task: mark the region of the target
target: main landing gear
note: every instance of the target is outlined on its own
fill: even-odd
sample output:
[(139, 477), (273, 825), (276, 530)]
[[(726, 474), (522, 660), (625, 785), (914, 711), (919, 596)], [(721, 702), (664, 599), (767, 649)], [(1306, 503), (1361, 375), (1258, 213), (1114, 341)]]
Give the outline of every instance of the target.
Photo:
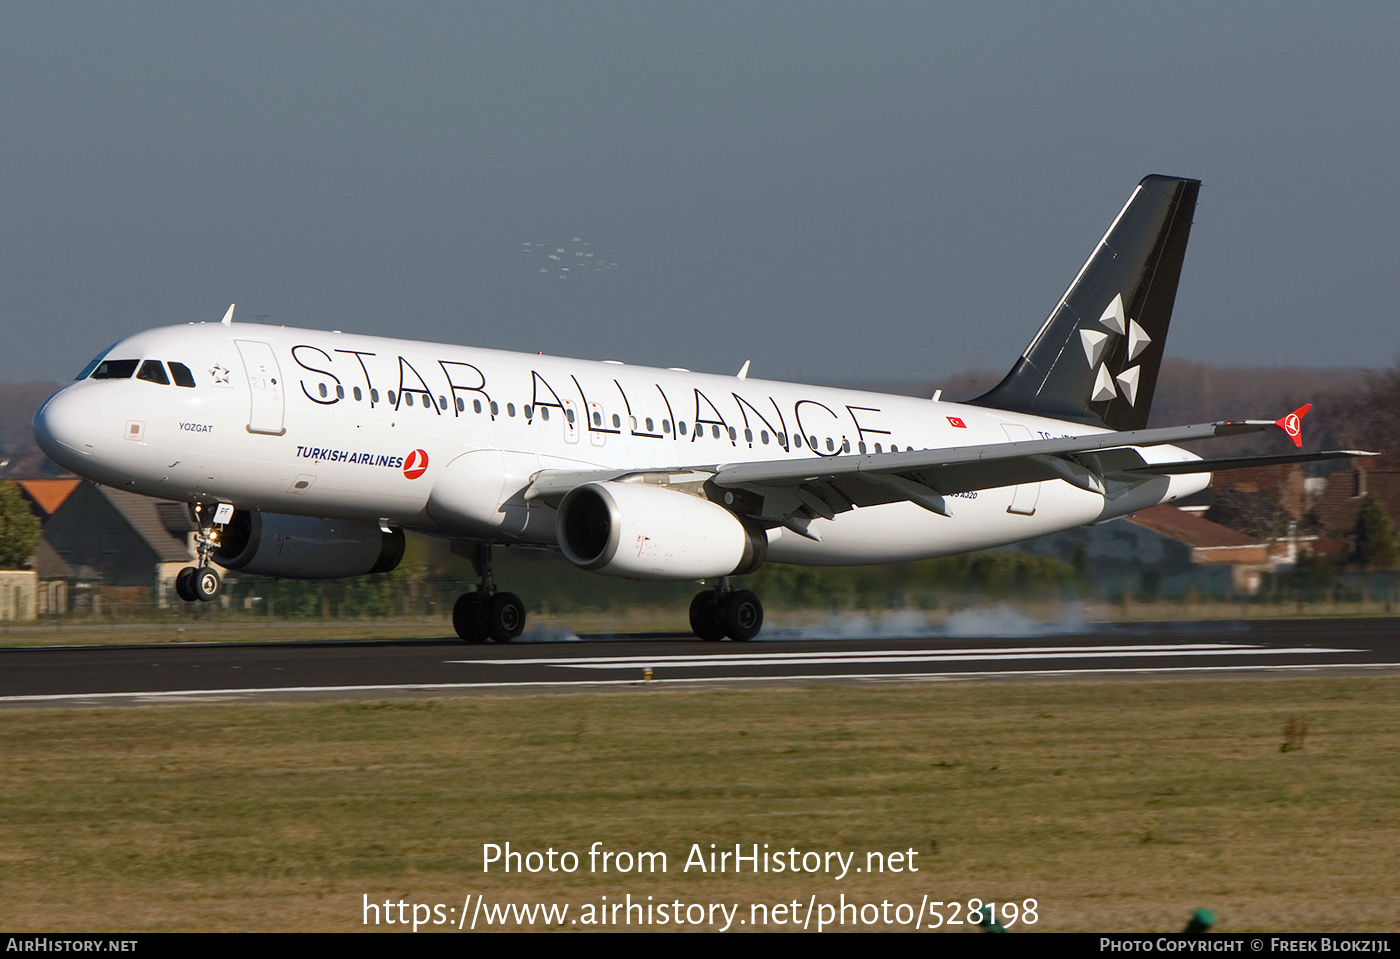
[(198, 560), (198, 567), (185, 567), (176, 575), (175, 590), (180, 599), (189, 602), (199, 601), (210, 602), (218, 596), (222, 583), (221, 577), (211, 564), (211, 558), (218, 545), (215, 525), (222, 526), (232, 513), (232, 507), (225, 503), (213, 508), (202, 503), (194, 503), (190, 509), (199, 528), (195, 535)]
[(463, 594), (453, 606), (453, 626), (459, 637), (467, 643), (482, 643), (488, 639), (500, 643), (508, 643), (523, 632), (526, 616), (522, 601), (515, 594), (497, 591), (492, 577), (490, 544), (478, 544), (471, 558), (473, 566), (481, 581), (475, 592)]
[(758, 596), (750, 590), (732, 590), (728, 577), (722, 577), (717, 588), (698, 593), (692, 601), (689, 614), (692, 631), (702, 640), (717, 641), (727, 637), (736, 641), (745, 642), (754, 638), (763, 626), (763, 608)]

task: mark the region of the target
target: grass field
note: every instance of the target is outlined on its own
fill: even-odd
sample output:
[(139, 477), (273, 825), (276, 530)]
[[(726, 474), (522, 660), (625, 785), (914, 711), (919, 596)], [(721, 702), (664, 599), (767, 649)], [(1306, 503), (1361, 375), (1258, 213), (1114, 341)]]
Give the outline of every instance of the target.
[[(1177, 931), (1196, 906), (1215, 910), (1221, 931), (1392, 931), (1400, 929), (1400, 681), (1381, 677), (1236, 681), (968, 684), (727, 691), (626, 690), (619, 693), (385, 701), (6, 711), (0, 714), (0, 926), (12, 931), (363, 930), (364, 899), (460, 907), (468, 893), (491, 902), (569, 902), (572, 918), (604, 900), (738, 904), (745, 919), (753, 903), (881, 902), (1038, 900), (1036, 930)], [(849, 854), (913, 850), (918, 872), (847, 875), (681, 871), (695, 843)], [(574, 851), (582, 860), (575, 873), (483, 873), (483, 844), (508, 842), (515, 851)], [(665, 852), (666, 873), (590, 872), (586, 853), (594, 842), (610, 852)]]

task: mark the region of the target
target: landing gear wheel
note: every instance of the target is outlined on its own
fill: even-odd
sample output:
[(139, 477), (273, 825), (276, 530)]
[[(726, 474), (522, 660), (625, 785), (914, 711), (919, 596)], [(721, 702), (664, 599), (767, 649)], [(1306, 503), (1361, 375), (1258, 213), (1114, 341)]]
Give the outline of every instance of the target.
[(725, 637), (725, 629), (717, 608), (717, 593), (712, 590), (706, 590), (696, 595), (690, 604), (689, 619), (691, 628), (697, 637), (705, 641), (719, 641)]
[(454, 606), (453, 613), (453, 624), (455, 632), (463, 641), (474, 644), (483, 643), (487, 638), (481, 610), (480, 595), (476, 592), (469, 592), (459, 597)]
[(524, 606), (517, 595), (509, 593), (498, 593), (490, 598), (486, 619), (486, 631), (491, 639), (498, 643), (508, 643), (523, 632), (526, 616)]
[(178, 597), (182, 600), (188, 602), (195, 602), (200, 598), (196, 595), (193, 582), (197, 569), (193, 566), (182, 568), (176, 576), (174, 586)]
[(763, 620), (763, 610), (761, 602), (754, 592), (746, 590), (737, 590), (724, 597), (721, 618), (725, 634), (735, 641), (745, 642), (754, 638), (762, 628)]
[(193, 593), (198, 600), (211, 603), (217, 596), (221, 587), (221, 578), (218, 572), (211, 567), (202, 567), (194, 571), (190, 581)]
[(459, 597), (453, 608), (453, 626), (459, 637), (469, 643), (481, 643), (489, 639), (499, 643), (508, 643), (522, 633), (526, 619), (524, 605), (516, 594), (496, 591), (491, 568), (491, 545), (486, 543), (477, 543), (467, 552), (467, 547), (454, 545), (454, 552), (469, 557), (481, 581), (476, 590)]

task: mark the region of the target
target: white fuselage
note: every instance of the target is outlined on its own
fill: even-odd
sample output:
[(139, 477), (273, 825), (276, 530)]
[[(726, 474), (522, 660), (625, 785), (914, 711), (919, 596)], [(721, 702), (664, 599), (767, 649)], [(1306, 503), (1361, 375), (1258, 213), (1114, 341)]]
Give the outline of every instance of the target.
[[(193, 388), (133, 378), (79, 380), (61, 389), (35, 416), (36, 431), (48, 455), (71, 470), (104, 484), (173, 500), (231, 503), (242, 509), (308, 516), (364, 519), (464, 540), (554, 545), (554, 510), (543, 502), (525, 502), (519, 494), (541, 470), (676, 471), (747, 462), (813, 460), (842, 454), (931, 449), (1106, 432), (1084, 425), (978, 407), (874, 393), (356, 335), (250, 325), (195, 324), (148, 331), (119, 342), (105, 358), (180, 363), (194, 373)], [(769, 531), (771, 561), (831, 565), (901, 561), (998, 545), (1118, 516), (1202, 489), (1209, 474), (1154, 478), (1103, 495), (1057, 480), (980, 490), (948, 497), (948, 517), (905, 502), (855, 509), (812, 522), (815, 540), (778, 528)], [(1139, 450), (1149, 463), (1193, 458), (1177, 447), (1159, 446)], [(453, 509), (433, 509), (434, 490), (451, 468)]]

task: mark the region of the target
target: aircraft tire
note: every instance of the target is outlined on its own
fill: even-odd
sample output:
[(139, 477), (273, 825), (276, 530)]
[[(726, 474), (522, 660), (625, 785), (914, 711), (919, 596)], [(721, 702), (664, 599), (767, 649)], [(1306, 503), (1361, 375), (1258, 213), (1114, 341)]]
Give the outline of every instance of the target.
[(712, 590), (706, 590), (696, 595), (690, 604), (689, 617), (691, 628), (695, 635), (705, 641), (719, 641), (725, 637), (725, 628), (717, 607), (717, 594)]
[(211, 567), (202, 567), (195, 570), (190, 579), (191, 589), (197, 599), (206, 602), (211, 602), (217, 598), (222, 584), (221, 578), (218, 572)]
[(498, 643), (508, 643), (522, 633), (525, 625), (526, 614), (522, 601), (513, 593), (498, 593), (489, 601), (486, 623), (486, 630), (492, 640)]
[(729, 594), (724, 603), (721, 615), (725, 634), (735, 641), (746, 642), (754, 638), (762, 628), (764, 615), (761, 602), (756, 594), (747, 590), (738, 590)]
[(487, 637), (481, 609), (480, 596), (475, 592), (469, 592), (460, 596), (454, 605), (453, 612), (453, 627), (460, 639), (467, 643), (477, 644), (485, 641)]
[(199, 598), (194, 591), (193, 579), (197, 572), (195, 567), (183, 567), (176, 576), (174, 586), (178, 597), (185, 602), (196, 602)]

